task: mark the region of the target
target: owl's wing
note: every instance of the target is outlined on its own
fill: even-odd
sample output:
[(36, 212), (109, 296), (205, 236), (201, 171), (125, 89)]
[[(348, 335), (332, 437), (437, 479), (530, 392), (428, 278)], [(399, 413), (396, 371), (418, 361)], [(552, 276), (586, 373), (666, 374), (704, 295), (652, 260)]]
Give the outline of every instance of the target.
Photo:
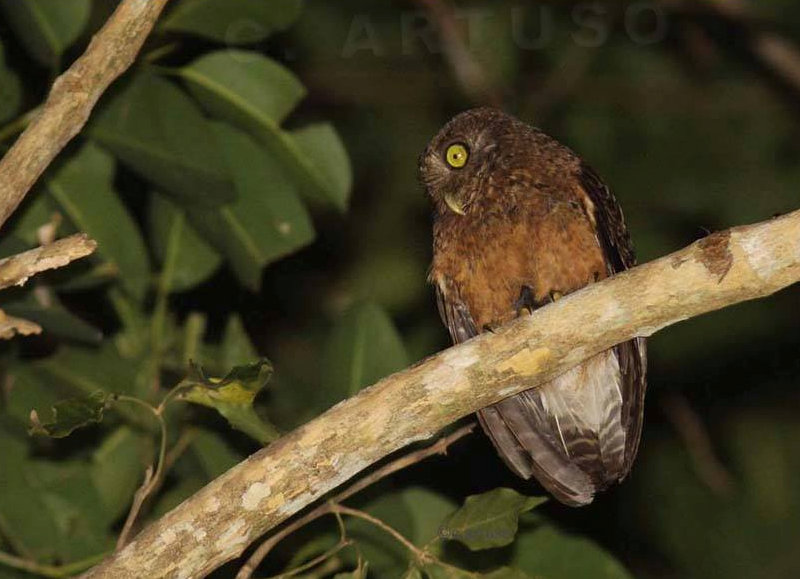
[[(621, 208), (615, 197), (597, 174), (585, 164), (581, 164), (579, 178), (583, 189), (591, 202), (598, 239), (604, 251), (609, 267), (609, 274), (618, 273), (636, 265), (634, 251)], [(646, 387), (646, 342), (641, 337), (614, 347), (620, 366), (622, 397), (622, 422), (626, 432), (626, 444), (623, 473), (628, 473), (637, 453), (642, 428), (643, 410)]]
[[(641, 432), (645, 382), (645, 344), (643, 339), (635, 339), (601, 353), (537, 389), (528, 390), (479, 411), (477, 416), (501, 457), (514, 472), (526, 479), (534, 476), (561, 502), (575, 506), (589, 504), (597, 491), (627, 476), (635, 457)], [(635, 265), (634, 253), (619, 205), (611, 193), (594, 172), (585, 167), (579, 177), (588, 216), (604, 254), (609, 274), (617, 273)]]
[[(635, 456), (641, 429), (641, 420), (645, 383), (644, 340), (637, 339), (620, 345), (591, 359), (542, 388), (525, 391), (479, 411), (478, 418), (504, 462), (520, 477), (528, 479), (534, 476), (562, 503), (577, 506), (590, 503), (596, 491), (626, 476)], [(611, 193), (594, 173), (587, 169), (580, 182), (589, 201), (587, 208), (609, 265), (609, 274), (621, 271), (636, 263), (620, 209)], [(445, 278), (434, 280), (439, 312), (455, 343), (460, 343), (479, 333), (468, 307), (461, 299), (457, 288)], [(577, 383), (585, 386), (575, 389)]]
[(632, 244), (624, 219), (621, 208), (615, 197), (594, 170), (585, 164), (581, 164), (579, 178), (583, 190), (591, 202), (592, 206), (589, 210), (594, 221), (598, 237), (609, 264), (609, 273), (618, 273), (637, 265)]
[(439, 281), (434, 283), (436, 293), (438, 310), (441, 318), (450, 333), (453, 343), (456, 344), (463, 342), (476, 335), (478, 332), (473, 319), (466, 305), (461, 299), (457, 292), (452, 289), (445, 286), (444, 282)]

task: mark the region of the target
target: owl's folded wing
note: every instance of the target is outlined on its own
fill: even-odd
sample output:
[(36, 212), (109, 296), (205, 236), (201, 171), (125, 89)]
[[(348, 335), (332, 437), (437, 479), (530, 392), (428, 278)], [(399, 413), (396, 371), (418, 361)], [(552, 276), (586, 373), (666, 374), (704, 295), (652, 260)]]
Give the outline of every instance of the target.
[[(630, 236), (626, 227), (621, 207), (613, 194), (594, 170), (584, 163), (580, 163), (578, 178), (582, 188), (590, 200), (594, 209), (592, 213), (598, 238), (609, 265), (609, 274), (619, 273), (636, 265), (636, 260)], [(628, 342), (617, 345), (614, 349), (618, 359), (622, 378), (622, 423), (626, 431), (625, 474), (629, 471), (637, 453), (642, 427), (644, 399), (646, 388), (646, 341), (642, 338), (637, 338)]]

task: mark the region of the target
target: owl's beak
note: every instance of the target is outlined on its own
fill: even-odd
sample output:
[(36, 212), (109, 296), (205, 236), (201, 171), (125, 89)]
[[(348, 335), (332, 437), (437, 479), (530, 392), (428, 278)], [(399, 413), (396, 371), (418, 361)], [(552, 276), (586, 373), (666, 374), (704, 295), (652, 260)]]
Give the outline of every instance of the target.
[(463, 207), (459, 201), (454, 195), (450, 193), (446, 193), (444, 197), (444, 201), (451, 211), (459, 215), (466, 215)]

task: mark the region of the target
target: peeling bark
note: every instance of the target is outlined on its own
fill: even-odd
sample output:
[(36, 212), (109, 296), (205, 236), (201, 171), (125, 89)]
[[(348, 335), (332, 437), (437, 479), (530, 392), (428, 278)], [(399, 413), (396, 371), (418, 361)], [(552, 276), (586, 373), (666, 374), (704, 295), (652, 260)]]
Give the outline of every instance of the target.
[[(678, 252), (583, 289), (491, 333), (484, 334), (386, 378), (335, 407), (245, 460), (143, 531), (128, 546), (85, 574), (84, 578), (199, 578), (239, 555), (255, 539), (383, 457), (415, 441), (429, 438), (449, 423), (501, 399), (547, 381), (601, 351), (637, 336), (647, 336), (676, 322), (743, 301), (767, 296), (800, 280), (800, 211), (761, 224), (730, 229), (711, 243), (702, 240)], [(713, 264), (723, 260), (726, 273), (716, 266), (709, 267), (710, 256)]]
[(0, 259), (0, 290), (14, 285), (21, 286), (25, 284), (29, 278), (41, 272), (62, 267), (77, 259), (90, 255), (96, 248), (97, 243), (84, 234), (76, 234), (10, 257)]

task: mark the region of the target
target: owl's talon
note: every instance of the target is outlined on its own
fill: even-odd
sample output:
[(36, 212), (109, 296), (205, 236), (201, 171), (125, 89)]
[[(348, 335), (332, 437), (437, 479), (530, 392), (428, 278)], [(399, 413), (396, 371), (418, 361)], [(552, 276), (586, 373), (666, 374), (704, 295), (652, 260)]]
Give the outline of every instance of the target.
[(484, 324), (482, 328), (482, 331), (487, 332), (494, 334), (496, 334), (500, 327), (500, 324), (499, 324), (487, 323), (489, 324)]
[(531, 312), (536, 308), (534, 293), (529, 286), (525, 285), (522, 287), (518, 298), (514, 304), (514, 308), (519, 315), (524, 308)]

